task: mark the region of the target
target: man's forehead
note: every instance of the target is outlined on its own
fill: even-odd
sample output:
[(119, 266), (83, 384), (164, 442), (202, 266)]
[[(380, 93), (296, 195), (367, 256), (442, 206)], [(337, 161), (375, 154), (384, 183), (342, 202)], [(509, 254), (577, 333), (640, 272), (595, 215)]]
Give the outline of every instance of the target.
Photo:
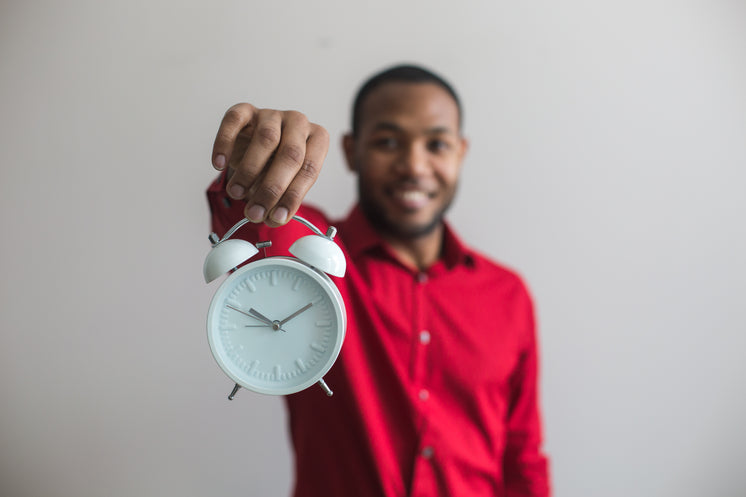
[(412, 124), (416, 124), (434, 132), (457, 132), (459, 125), (459, 110), (456, 102), (446, 90), (434, 83), (388, 82), (373, 90), (365, 99), (362, 106), (361, 119), (361, 125), (370, 129), (389, 129), (402, 128)]
[[(388, 132), (400, 133), (411, 132), (412, 130), (399, 123), (391, 121), (382, 120), (380, 121), (376, 121), (369, 123), (372, 132), (376, 132), (380, 131), (383, 132), (390, 131)], [(457, 130), (450, 126), (440, 125), (437, 124), (432, 126), (420, 128), (415, 130), (422, 134), (432, 135), (445, 134), (456, 134)]]

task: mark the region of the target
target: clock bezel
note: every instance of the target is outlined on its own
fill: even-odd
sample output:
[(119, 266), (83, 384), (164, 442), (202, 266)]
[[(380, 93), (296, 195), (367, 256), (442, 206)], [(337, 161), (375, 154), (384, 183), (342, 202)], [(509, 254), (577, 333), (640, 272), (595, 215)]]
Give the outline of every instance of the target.
[[(326, 274), (311, 266), (293, 257), (273, 256), (249, 263), (230, 274), (219, 287), (213, 296), (209, 308), (207, 318), (207, 329), (209, 345), (213, 356), (221, 370), (238, 385), (249, 390), (262, 394), (273, 395), (287, 395), (304, 390), (316, 383), (328, 372), (336, 361), (341, 350), (346, 330), (346, 311), (344, 302), (338, 288)], [(329, 296), (336, 314), (337, 325), (332, 330), (334, 337), (334, 342), (331, 353), (326, 361), (320, 362), (312, 367), (317, 370), (309, 379), (302, 383), (289, 386), (280, 381), (268, 387), (264, 381), (259, 385), (248, 382), (246, 376), (238, 374), (234, 371), (238, 368), (224, 359), (220, 351), (220, 325), (213, 326), (214, 314), (220, 312), (236, 280), (241, 280), (246, 273), (270, 265), (282, 266), (286, 269), (299, 271), (310, 277), (321, 286), (323, 291)]]

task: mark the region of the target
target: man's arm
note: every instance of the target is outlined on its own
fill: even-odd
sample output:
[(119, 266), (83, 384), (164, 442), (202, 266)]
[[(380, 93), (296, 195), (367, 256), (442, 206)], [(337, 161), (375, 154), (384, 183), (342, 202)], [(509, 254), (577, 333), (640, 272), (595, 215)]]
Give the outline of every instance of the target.
[(305, 115), (294, 111), (280, 111), (268, 109), (258, 109), (251, 104), (241, 103), (229, 108), (222, 120), (215, 139), (212, 155), (212, 164), (219, 171), (229, 168), (229, 178), (226, 185), (227, 196), (235, 200), (245, 200), (244, 216), (256, 223), (263, 222), (272, 227), (283, 225), (295, 214), (307, 192), (317, 179), (328, 150), (329, 134), (324, 128), (308, 121)]
[(539, 404), (538, 380), (539, 358), (533, 309), (528, 298), (527, 312), (528, 314), (525, 347), (516, 369), (511, 378), (511, 390), (510, 407), (507, 423), (507, 443), (504, 456), (503, 467), (507, 496), (512, 497), (524, 496), (545, 497), (550, 495), (548, 468), (548, 461), (542, 450), (542, 425)]

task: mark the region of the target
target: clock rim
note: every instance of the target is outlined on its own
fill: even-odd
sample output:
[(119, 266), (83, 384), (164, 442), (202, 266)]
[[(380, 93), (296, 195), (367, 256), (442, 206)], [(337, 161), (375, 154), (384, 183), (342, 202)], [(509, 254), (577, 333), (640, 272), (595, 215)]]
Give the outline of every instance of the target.
[[(283, 256), (273, 256), (249, 263), (230, 274), (220, 285), (213, 296), (208, 311), (206, 326), (211, 353), (220, 368), (230, 379), (243, 388), (262, 394), (271, 395), (287, 395), (299, 392), (306, 389), (319, 382), (335, 363), (341, 350), (345, 337), (347, 320), (345, 304), (340, 292), (332, 280), (323, 272), (295, 258)], [(328, 359), (309, 380), (294, 386), (276, 387), (266, 387), (248, 383), (245, 378), (238, 376), (232, 371), (233, 367), (226, 363), (216, 351), (218, 346), (215, 342), (220, 328), (216, 326), (212, 329), (211, 324), (219, 302), (225, 300), (225, 295), (234, 280), (238, 279), (245, 273), (269, 265), (278, 265), (303, 272), (319, 283), (337, 305), (337, 325), (333, 331), (336, 335), (333, 350)]]

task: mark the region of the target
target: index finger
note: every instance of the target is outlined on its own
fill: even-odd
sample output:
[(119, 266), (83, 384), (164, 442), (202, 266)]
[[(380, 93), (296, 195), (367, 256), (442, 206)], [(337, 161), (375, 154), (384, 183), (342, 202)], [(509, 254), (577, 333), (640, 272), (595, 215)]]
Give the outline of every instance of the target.
[(229, 162), (239, 133), (251, 123), (256, 112), (256, 108), (250, 104), (246, 103), (240, 103), (229, 108), (226, 112), (221, 122), (214, 142), (212, 154), (212, 164), (215, 169), (222, 171)]

